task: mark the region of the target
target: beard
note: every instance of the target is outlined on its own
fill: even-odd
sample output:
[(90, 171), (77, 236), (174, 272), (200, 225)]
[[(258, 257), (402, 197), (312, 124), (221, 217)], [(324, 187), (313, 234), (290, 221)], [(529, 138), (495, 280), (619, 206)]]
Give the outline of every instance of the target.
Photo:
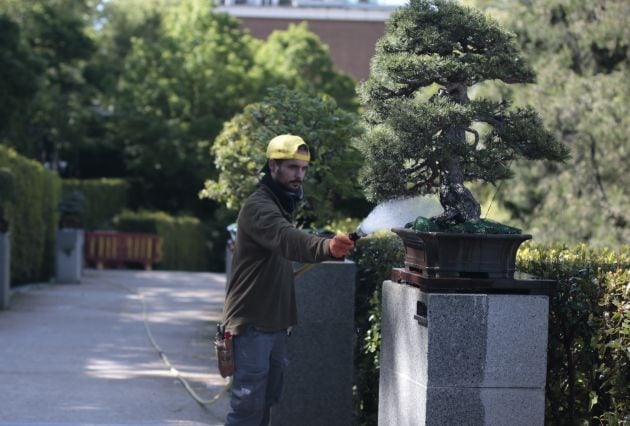
[[(282, 168), (280, 168), (274, 181), (286, 191), (289, 192), (299, 194), (304, 190), (302, 188), (303, 182), (301, 179), (297, 179), (286, 182), (282, 182), (284, 175)], [(290, 185), (294, 185), (297, 184), (296, 189)]]
[[(286, 184), (281, 184), (279, 185), (283, 187), (283, 189), (289, 192), (291, 192), (298, 193), (302, 191), (302, 181), (291, 181)], [(290, 186), (296, 184), (299, 186), (295, 187)]]

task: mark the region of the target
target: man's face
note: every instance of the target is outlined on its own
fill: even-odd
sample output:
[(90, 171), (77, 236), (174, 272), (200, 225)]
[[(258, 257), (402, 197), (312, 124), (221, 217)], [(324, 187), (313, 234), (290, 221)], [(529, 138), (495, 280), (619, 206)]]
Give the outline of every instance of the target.
[(304, 160), (292, 159), (279, 161), (273, 160), (269, 160), (269, 164), (272, 178), (279, 184), (286, 188), (287, 190), (295, 192), (300, 189), (307, 170), (308, 170), (309, 162)]

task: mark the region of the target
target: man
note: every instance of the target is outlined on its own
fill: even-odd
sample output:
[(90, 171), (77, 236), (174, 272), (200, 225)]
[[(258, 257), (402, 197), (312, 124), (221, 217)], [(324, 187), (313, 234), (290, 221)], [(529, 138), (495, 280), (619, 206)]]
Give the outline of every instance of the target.
[(344, 257), (355, 244), (346, 236), (339, 235), (330, 239), (308, 234), (294, 227), (293, 223), (297, 202), (303, 198), (302, 183), (308, 168), (310, 156), (308, 147), (302, 138), (292, 135), (280, 135), (270, 141), (267, 148), (267, 163), (264, 177), (241, 209), (237, 222), (237, 235), (232, 267), (232, 274), (227, 290), (223, 320), (226, 332), (234, 336), (235, 372), (232, 385), (231, 409), (228, 414), (226, 425), (258, 426), (269, 424), (271, 406), (278, 401), (281, 395), (283, 372), (287, 362), (286, 348), (289, 329), (297, 323), (297, 313), (292, 262), (317, 262)]

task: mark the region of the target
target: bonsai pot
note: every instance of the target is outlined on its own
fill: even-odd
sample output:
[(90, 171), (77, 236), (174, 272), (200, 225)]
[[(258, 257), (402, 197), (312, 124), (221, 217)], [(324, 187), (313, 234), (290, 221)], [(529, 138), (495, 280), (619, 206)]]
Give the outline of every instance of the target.
[(531, 239), (532, 235), (522, 234), (476, 234), (416, 231), (411, 229), (401, 228), (395, 228), (391, 230), (402, 239), (405, 249), (405, 269), (411, 273), (415, 273), (427, 278), (457, 277), (464, 278), (492, 279), (497, 278), (514, 279), (516, 253), (522, 242)]

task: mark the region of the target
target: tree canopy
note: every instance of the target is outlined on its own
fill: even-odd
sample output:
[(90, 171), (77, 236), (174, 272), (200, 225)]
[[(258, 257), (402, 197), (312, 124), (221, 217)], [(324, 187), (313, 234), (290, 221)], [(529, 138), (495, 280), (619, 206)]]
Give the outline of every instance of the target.
[(42, 64), (38, 59), (28, 48), (20, 37), (20, 27), (16, 22), (6, 15), (0, 15), (0, 49), (3, 53), (0, 57), (0, 94), (2, 94), (2, 102), (0, 102), (0, 133), (6, 130), (13, 117), (23, 110), (31, 101), (32, 96), (36, 93), (39, 87), (39, 81), (43, 68)]
[(126, 164), (129, 172), (144, 189), (146, 203), (168, 211), (191, 207), (204, 178), (211, 170), (208, 154), (212, 138), (220, 131), (222, 124), (255, 98), (257, 82), (247, 77), (253, 66), (253, 52), (259, 42), (241, 31), (237, 20), (224, 14), (216, 14), (206, 8), (194, 8), (184, 2), (177, 12), (164, 17), (160, 37), (150, 42), (134, 37), (118, 86), (114, 112), (115, 132), (124, 149)]
[(583, 242), (601, 246), (614, 246), (630, 242), (629, 210), (630, 206), (630, 177), (625, 171), (630, 160), (630, 153), (627, 148), (627, 136), (630, 132), (630, 117), (627, 112), (630, 101), (630, 25), (630, 3), (622, 0), (591, 2), (584, 0), (569, 2), (554, 0), (543, 2), (522, 2), (514, 0), (492, 1), (478, 1), (517, 34), (517, 40), (538, 73), (538, 84), (533, 87), (519, 87), (514, 92), (515, 102), (532, 104), (540, 111), (545, 125), (571, 150), (571, 158), (564, 164), (539, 163), (534, 166), (516, 163), (514, 184), (498, 193), (502, 203), (522, 226), (531, 230), (537, 238), (548, 241)]
[[(21, 154), (54, 164), (61, 156), (67, 156), (74, 146), (80, 144), (85, 132), (86, 123), (94, 112), (90, 107), (90, 98), (93, 90), (83, 76), (85, 62), (94, 52), (96, 47), (86, 28), (89, 24), (90, 11), (93, 4), (86, 0), (36, 0), (25, 2), (14, 0), (5, 0), (0, 5), (0, 16), (3, 22), (4, 42), (9, 44), (7, 52), (13, 52), (2, 60), (10, 62), (2, 72), (11, 73), (3, 83), (7, 85), (8, 105), (14, 105), (17, 109), (2, 117), (9, 120), (0, 129), (0, 139), (4, 143), (15, 147)], [(22, 99), (17, 101), (16, 94)]]
[(349, 110), (356, 110), (356, 103), (355, 84), (350, 76), (334, 69), (328, 47), (313, 33), (308, 30), (307, 22), (296, 25), (291, 23), (286, 31), (273, 31), (265, 42), (257, 51), (255, 57), (256, 64), (262, 71), (261, 80), (268, 86), (283, 85), (312, 94), (323, 93), (333, 96), (340, 107)]
[(340, 201), (356, 198), (360, 192), (357, 185), (357, 172), (361, 162), (359, 154), (352, 144), (353, 139), (361, 132), (354, 115), (339, 108), (334, 100), (327, 95), (315, 96), (281, 87), (270, 91), (265, 100), (247, 106), (244, 111), (225, 124), (223, 130), (214, 143), (212, 150), (219, 175), (216, 180), (207, 180), (202, 195), (226, 204), (229, 209), (238, 210), (260, 180), (261, 170), (266, 162), (265, 152), (268, 142), (278, 134), (294, 134), (302, 137), (314, 153), (305, 181), (305, 195), (304, 206), (298, 218), (302, 225), (315, 224), (321, 226), (344, 213), (338, 209)]

